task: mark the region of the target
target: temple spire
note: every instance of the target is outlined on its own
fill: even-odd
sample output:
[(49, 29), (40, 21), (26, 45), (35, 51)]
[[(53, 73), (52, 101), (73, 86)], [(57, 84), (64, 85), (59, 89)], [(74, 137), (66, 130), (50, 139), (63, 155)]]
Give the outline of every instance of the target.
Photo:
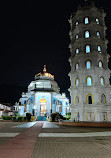
[(44, 65), (44, 67), (43, 72), (46, 73), (46, 65)]

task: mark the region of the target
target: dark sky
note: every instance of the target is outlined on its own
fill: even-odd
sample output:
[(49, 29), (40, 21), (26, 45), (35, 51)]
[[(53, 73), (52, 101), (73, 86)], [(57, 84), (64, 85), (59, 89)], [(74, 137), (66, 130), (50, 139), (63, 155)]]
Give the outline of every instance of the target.
[[(62, 92), (66, 92), (69, 97), (68, 89), (70, 86), (70, 80), (68, 74), (70, 71), (70, 66), (68, 60), (70, 56), (70, 52), (68, 47), (70, 42), (69, 35), (70, 26), (69, 25), (68, 20), (70, 17), (71, 13), (75, 12), (77, 8), (77, 5), (83, 2), (82, 0), (70, 0), (65, 1), (61, 0), (51, 0), (31, 1), (28, 0), (24, 2), (22, 1), (3, 1), (1, 5), (2, 9), (1, 20), (1, 42), (0, 73), (0, 102), (10, 102), (12, 103), (19, 100), (22, 91), (25, 91), (30, 82), (34, 79), (35, 74), (39, 73), (43, 69), (43, 65), (46, 64), (47, 66), (47, 71), (55, 75), (55, 79), (60, 87)], [(109, 54), (111, 51), (111, 2), (107, 0), (95, 0), (98, 7), (102, 6), (106, 13), (107, 11), (106, 24), (108, 28), (107, 33), (107, 38), (110, 42), (108, 46), (108, 52)]]

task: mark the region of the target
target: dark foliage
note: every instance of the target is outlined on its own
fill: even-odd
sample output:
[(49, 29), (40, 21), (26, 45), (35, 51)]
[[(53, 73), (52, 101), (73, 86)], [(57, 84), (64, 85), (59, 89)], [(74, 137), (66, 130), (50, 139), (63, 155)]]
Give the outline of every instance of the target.
[(61, 114), (57, 113), (52, 113), (51, 116), (52, 121), (54, 122), (59, 120), (60, 119), (66, 120), (66, 118), (64, 118)]
[(31, 119), (31, 113), (26, 113), (26, 117), (29, 122)]

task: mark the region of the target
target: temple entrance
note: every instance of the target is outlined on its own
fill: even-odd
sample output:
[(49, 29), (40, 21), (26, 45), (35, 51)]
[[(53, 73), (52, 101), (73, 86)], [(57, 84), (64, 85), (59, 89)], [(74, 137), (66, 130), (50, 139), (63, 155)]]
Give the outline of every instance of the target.
[(92, 96), (88, 96), (88, 104), (92, 104)]
[(90, 92), (86, 97), (86, 103), (89, 104), (93, 104), (94, 102), (94, 97)]
[(40, 112), (41, 116), (47, 116), (47, 100), (43, 98), (42, 98), (39, 103), (40, 105)]

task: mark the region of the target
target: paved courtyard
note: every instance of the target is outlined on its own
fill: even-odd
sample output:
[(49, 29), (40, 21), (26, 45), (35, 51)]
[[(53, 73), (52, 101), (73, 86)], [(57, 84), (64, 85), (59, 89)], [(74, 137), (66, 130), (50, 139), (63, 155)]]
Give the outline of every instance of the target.
[(65, 158), (69, 157), (70, 158), (111, 158), (111, 128), (91, 128), (71, 127), (61, 126), (57, 124), (59, 123), (41, 122), (24, 123), (12, 122), (0, 122), (0, 158)]

